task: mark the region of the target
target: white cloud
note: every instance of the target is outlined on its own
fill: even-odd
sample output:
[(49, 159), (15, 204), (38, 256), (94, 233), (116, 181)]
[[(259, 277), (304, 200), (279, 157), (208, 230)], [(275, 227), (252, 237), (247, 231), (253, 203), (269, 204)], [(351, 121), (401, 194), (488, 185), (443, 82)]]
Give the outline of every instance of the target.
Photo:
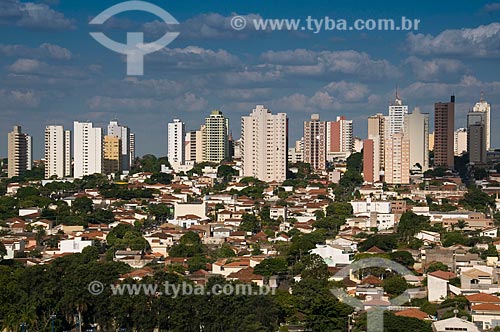
[(38, 107), (41, 101), (40, 95), (36, 92), (32, 90), (14, 90), (0, 89), (0, 99), (2, 100), (2, 104), (4, 108), (33, 108)]
[(445, 81), (454, 80), (461, 77), (467, 72), (467, 68), (461, 61), (454, 59), (441, 59), (441, 58), (429, 60), (423, 60), (413, 56), (405, 60), (405, 64), (410, 66), (411, 70), (418, 80), (423, 81)]
[(87, 105), (92, 111), (109, 112), (121, 112), (138, 113), (146, 111), (167, 111), (171, 114), (181, 114), (184, 112), (193, 112), (206, 110), (208, 104), (207, 100), (192, 93), (188, 92), (173, 99), (164, 99), (160, 100), (152, 98), (117, 98), (105, 96), (94, 96), (87, 101)]
[(21, 27), (40, 30), (52, 30), (73, 29), (74, 27), (74, 21), (66, 18), (63, 13), (51, 9), (48, 5), (43, 3), (23, 2), (16, 0), (2, 0), (0, 3), (0, 24), (14, 24)]
[(288, 74), (293, 75), (310, 77), (321, 76), (330, 76), (336, 74), (348, 75), (362, 79), (367, 79), (394, 78), (399, 76), (399, 70), (386, 60), (379, 60), (373, 59), (367, 53), (359, 52), (353, 50), (343, 51), (315, 51), (300, 49), (295, 50), (279, 51), (269, 51), (261, 55), (261, 59), (271, 64), (276, 65), (279, 69)]
[(407, 39), (407, 44), (410, 52), (416, 54), (429, 55), (433, 54), (478, 57), (494, 57), (500, 55), (500, 23), (495, 22), (487, 25), (482, 25), (476, 28), (469, 28), (445, 30), (436, 36), (420, 34), (409, 33)]
[(239, 58), (222, 49), (216, 50), (205, 49), (197, 46), (189, 46), (184, 48), (165, 48), (147, 57), (147, 61), (153, 63), (160, 63), (163, 67), (167, 64), (170, 68), (174, 68), (182, 70), (199, 70), (203, 69), (208, 70), (222, 69), (226, 70), (230, 68), (234, 67), (240, 63)]
[(14, 56), (35, 58), (42, 59), (64, 60), (68, 60), (72, 59), (72, 53), (67, 49), (57, 45), (46, 43), (42, 43), (38, 48), (32, 48), (24, 45), (16, 44), (7, 45), (3, 44), (0, 44), (0, 54), (7, 56)]
[(163, 22), (157, 20), (150, 22), (144, 24), (143, 28), (146, 33), (153, 36), (162, 36), (166, 31), (176, 32), (180, 32), (179, 39), (189, 39), (193, 40), (204, 39), (218, 39), (222, 40), (229, 39), (246, 39), (253, 35), (259, 36), (267, 32), (263, 31), (257, 31), (253, 29), (251, 24), (252, 20), (262, 18), (257, 14), (240, 15), (247, 20), (247, 27), (242, 30), (234, 30), (231, 26), (231, 18), (237, 14), (233, 14), (229, 16), (224, 16), (217, 13), (208, 13), (206, 14), (201, 14), (182, 22), (177, 25), (168, 25)]

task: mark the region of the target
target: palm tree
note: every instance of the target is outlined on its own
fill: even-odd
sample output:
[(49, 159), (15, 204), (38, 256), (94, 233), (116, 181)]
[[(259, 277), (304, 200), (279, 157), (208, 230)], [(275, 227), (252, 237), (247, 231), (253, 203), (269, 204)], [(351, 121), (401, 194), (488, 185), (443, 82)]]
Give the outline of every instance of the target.
[(462, 233), (463, 231), (463, 229), (468, 226), (468, 223), (464, 220), (461, 219), (457, 221), (456, 226), (457, 227), (461, 230)]

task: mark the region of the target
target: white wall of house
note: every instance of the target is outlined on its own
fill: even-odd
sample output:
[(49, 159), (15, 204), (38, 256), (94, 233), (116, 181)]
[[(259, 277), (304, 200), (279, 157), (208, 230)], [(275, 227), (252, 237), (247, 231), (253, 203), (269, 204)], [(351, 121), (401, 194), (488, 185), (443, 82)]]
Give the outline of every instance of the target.
[(81, 253), (84, 248), (92, 245), (92, 241), (90, 240), (84, 240), (83, 241), (81, 237), (76, 237), (73, 239), (60, 241), (60, 253)]
[(428, 275), (428, 301), (431, 302), (441, 302), (447, 297), (448, 291), (448, 281), (440, 278), (435, 277), (431, 275)]

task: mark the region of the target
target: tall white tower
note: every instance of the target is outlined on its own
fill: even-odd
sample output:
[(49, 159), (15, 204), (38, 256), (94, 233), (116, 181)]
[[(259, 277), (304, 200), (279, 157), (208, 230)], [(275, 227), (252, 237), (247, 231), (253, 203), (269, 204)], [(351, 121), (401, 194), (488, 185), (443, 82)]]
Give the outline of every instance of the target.
[(427, 171), (429, 167), (429, 114), (421, 113), (418, 107), (414, 109), (413, 113), (405, 115), (404, 130), (404, 135), (409, 139), (410, 159), (410, 169), (417, 169), (419, 164), (422, 171), (423, 172)]
[(174, 119), (173, 122), (168, 124), (168, 159), (171, 164), (176, 164), (181, 165), (185, 163), (185, 124), (178, 119)]
[(71, 158), (70, 139), (71, 135), (69, 130), (64, 130), (63, 126), (59, 125), (51, 125), (45, 127), (45, 178), (49, 179), (54, 176), (61, 178), (71, 175)]
[(82, 122), (74, 121), (74, 177), (77, 178), (102, 172), (102, 128), (94, 128), (92, 122)]
[(396, 94), (396, 98), (394, 103), (389, 106), (388, 125), (387, 130), (389, 135), (393, 135), (398, 133), (402, 133), (404, 129), (404, 118), (407, 113), (408, 115), (408, 106), (403, 104), (402, 100), (399, 96), (397, 91)]

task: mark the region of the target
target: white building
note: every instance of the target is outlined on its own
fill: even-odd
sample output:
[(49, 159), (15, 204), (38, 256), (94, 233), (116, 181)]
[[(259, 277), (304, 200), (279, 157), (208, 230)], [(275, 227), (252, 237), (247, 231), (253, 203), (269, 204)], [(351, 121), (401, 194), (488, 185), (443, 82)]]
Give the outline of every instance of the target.
[(473, 108), (473, 112), (481, 112), (486, 114), (485, 120), (486, 136), (486, 149), (489, 150), (491, 149), (491, 105), (483, 99), (482, 95), (480, 101), (475, 104)]
[(74, 177), (77, 178), (102, 172), (102, 132), (101, 128), (94, 128), (92, 122), (82, 122), (74, 121)]
[(387, 132), (385, 134), (392, 135), (404, 132), (404, 119), (408, 112), (408, 105), (403, 105), (402, 98), (401, 100), (396, 92), (396, 98), (394, 103), (389, 106), (389, 113), (386, 124), (389, 124), (386, 128)]
[(455, 131), (454, 136), (454, 142), (455, 140), (454, 147), (454, 152), (455, 156), (460, 156), (462, 153), (467, 152), (467, 129), (465, 128), (460, 128)]
[(353, 259), (354, 253), (350, 248), (343, 247), (338, 245), (333, 245), (325, 244), (327, 245), (317, 244), (315, 249), (313, 249), (309, 252), (312, 254), (316, 254), (323, 258), (324, 262), (330, 267), (334, 267), (340, 265), (347, 265), (351, 264)]
[(287, 161), (287, 145), (288, 121), (285, 113), (279, 113), (274, 115), (262, 105), (257, 105), (250, 115), (242, 117), (241, 128), (242, 175), (247, 176), (255, 177), (263, 181), (269, 182), (273, 181), (282, 182), (286, 179)]
[(185, 124), (178, 119), (174, 119), (173, 122), (168, 124), (168, 160), (175, 170), (177, 168), (173, 165), (183, 165), (185, 161)]
[(410, 169), (421, 169), (422, 173), (429, 169), (429, 114), (421, 113), (419, 108), (415, 108), (413, 113), (405, 115), (404, 120), (404, 135), (409, 139), (410, 159)]
[(380, 213), (384, 213), (386, 214), (391, 213), (391, 202), (387, 201), (374, 201), (368, 196), (365, 201), (361, 200), (351, 201), (350, 203), (353, 209), (353, 214), (368, 213), (368, 214), (373, 212)]
[(122, 161), (121, 170), (128, 170), (132, 167), (135, 156), (135, 134), (131, 133), (129, 127), (121, 125), (115, 119), (108, 124), (107, 131), (107, 135), (120, 138), (121, 142), (121, 147)]
[(63, 126), (59, 125), (46, 126), (45, 133), (45, 178), (48, 179), (55, 175), (58, 178), (66, 177), (71, 175), (71, 132), (68, 130), (64, 130)]

